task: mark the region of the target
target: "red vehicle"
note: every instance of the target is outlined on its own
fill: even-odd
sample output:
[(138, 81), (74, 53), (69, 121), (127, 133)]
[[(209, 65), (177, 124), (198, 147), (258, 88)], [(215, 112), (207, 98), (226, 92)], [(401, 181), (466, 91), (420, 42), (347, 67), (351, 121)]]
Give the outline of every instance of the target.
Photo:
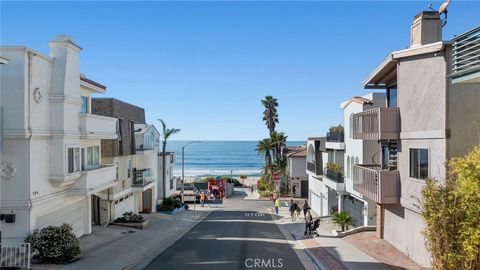
[(223, 199), (225, 196), (225, 192), (226, 180), (222, 179), (218, 179), (212, 178), (208, 180), (208, 188), (210, 195), (211, 196), (217, 199)]

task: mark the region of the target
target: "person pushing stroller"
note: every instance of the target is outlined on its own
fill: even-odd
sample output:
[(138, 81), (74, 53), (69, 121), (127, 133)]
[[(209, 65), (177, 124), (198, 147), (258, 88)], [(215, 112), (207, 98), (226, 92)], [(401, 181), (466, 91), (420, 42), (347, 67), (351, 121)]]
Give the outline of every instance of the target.
[(307, 210), (305, 217), (305, 229), (304, 236), (314, 237), (315, 236), (319, 236), (318, 232), (316, 230), (318, 229), (320, 222), (320, 218), (313, 219), (312, 214), (311, 216), (310, 210)]

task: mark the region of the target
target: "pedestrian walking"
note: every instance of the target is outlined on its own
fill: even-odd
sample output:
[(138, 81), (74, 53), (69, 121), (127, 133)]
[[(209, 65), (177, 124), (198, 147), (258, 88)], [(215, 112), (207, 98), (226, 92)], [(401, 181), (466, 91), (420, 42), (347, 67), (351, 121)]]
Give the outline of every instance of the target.
[(289, 209), (291, 216), (292, 221), (295, 221), (296, 218), (297, 204), (293, 199), (290, 201), (290, 205)]
[(307, 210), (305, 217), (305, 229), (304, 236), (308, 235), (307, 234), (307, 232), (309, 236), (311, 233), (313, 218), (309, 210)]
[(309, 205), (307, 200), (304, 200), (303, 207), (302, 206), (304, 215), (305, 219), (306, 217), (307, 210), (308, 211), (311, 209)]
[(253, 184), (251, 187), (251, 192), (253, 195), (254, 189)]
[(204, 192), (202, 191), (200, 195), (200, 199), (201, 207), (204, 207), (205, 202), (206, 198), (206, 196)]
[(275, 204), (274, 202), (275, 208), (275, 212), (278, 216), (280, 204), (280, 201), (278, 197), (275, 199)]

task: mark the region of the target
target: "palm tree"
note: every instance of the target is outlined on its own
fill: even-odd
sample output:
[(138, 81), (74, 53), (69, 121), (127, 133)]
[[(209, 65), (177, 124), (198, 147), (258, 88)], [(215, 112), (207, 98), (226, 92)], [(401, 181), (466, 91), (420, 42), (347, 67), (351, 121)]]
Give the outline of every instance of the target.
[(343, 212), (338, 212), (333, 215), (332, 218), (333, 223), (339, 226), (340, 226), (342, 231), (348, 230), (348, 227), (354, 223), (352, 218), (349, 212), (341, 211)]
[(271, 168), (272, 162), (271, 153), (270, 151), (274, 148), (274, 144), (272, 143), (271, 139), (267, 138), (258, 142), (256, 151), (257, 151), (259, 155), (262, 154), (265, 156), (265, 165), (270, 166)]
[(286, 136), (284, 132), (278, 132), (274, 131), (271, 135), (271, 138), (272, 142), (275, 146), (275, 156), (276, 160), (280, 159), (283, 157), (283, 153), (286, 146), (286, 140), (288, 136)]
[(266, 125), (269, 130), (271, 136), (275, 131), (276, 125), (279, 122), (277, 108), (279, 104), (278, 103), (277, 99), (272, 97), (273, 96), (266, 96), (264, 100), (261, 100), (262, 104), (265, 108), (265, 110), (263, 114), (263, 121), (265, 121)]
[(167, 140), (173, 135), (180, 132), (180, 129), (172, 128), (167, 128), (166, 124), (162, 119), (158, 119), (158, 121), (160, 121), (162, 125), (162, 133), (163, 137), (162, 142), (162, 177), (163, 181), (162, 186), (162, 193), (163, 191), (162, 197), (165, 198), (166, 190), (165, 188), (166, 184), (166, 150)]

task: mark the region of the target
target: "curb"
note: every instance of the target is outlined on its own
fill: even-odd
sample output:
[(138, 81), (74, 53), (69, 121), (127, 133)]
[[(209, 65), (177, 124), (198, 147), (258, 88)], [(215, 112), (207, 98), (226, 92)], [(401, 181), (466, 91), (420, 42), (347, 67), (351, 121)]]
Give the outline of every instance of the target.
[[(291, 246), (299, 245), (303, 248), (300, 250), (293, 248), (297, 256), (302, 263), (306, 270), (307, 269), (312, 269), (312, 265), (313, 266), (317, 269), (323, 270), (327, 269), (302, 243), (297, 241), (297, 240), (291, 232), (280, 223), (280, 219), (274, 219), (273, 214), (269, 213), (271, 215), (274, 222), (277, 226), (283, 235)], [(311, 262), (310, 266), (307, 264), (305, 259), (303, 258), (309, 258)], [(304, 252), (302, 255), (302, 250)], [(305, 256), (301, 256), (303, 255), (307, 255)]]
[[(137, 257), (136, 259), (120, 268), (122, 270), (140, 270), (145, 268), (149, 264), (157, 257), (161, 255), (165, 250), (169, 248), (184, 237), (185, 235), (206, 218), (211, 212), (202, 211), (202, 215), (197, 215), (198, 218), (193, 222), (183, 228), (181, 233), (175, 234), (175, 237), (162, 241), (160, 245), (159, 245), (151, 250), (153, 251), (146, 255)], [(165, 242), (167, 244), (165, 247)]]

